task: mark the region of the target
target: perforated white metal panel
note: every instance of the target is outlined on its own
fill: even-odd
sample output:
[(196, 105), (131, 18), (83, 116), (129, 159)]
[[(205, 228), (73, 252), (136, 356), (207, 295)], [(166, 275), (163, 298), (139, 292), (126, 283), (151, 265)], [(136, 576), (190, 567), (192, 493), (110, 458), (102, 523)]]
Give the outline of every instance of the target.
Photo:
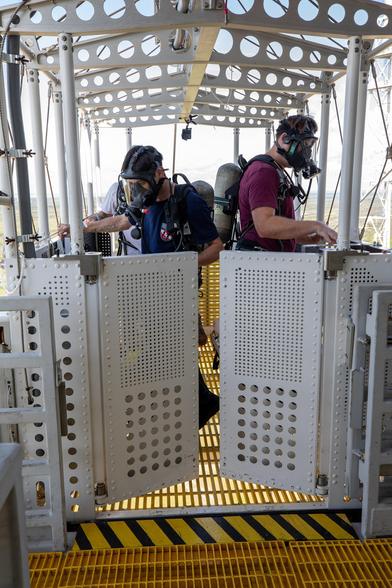
[[(88, 360), (87, 355), (85, 278), (80, 275), (79, 260), (51, 259), (26, 259), (25, 264), (22, 294), (26, 296), (41, 295), (52, 296), (55, 338), (56, 342), (56, 356), (60, 361), (62, 376), (66, 383), (68, 436), (62, 438), (66, 511), (67, 520), (84, 520), (94, 518), (94, 482), (93, 471)], [(25, 458), (39, 457), (46, 450), (47, 444), (45, 425), (40, 423), (23, 425), (23, 441)], [(32, 350), (39, 349), (40, 339), (36, 316), (24, 314), (24, 329), (26, 345)], [(28, 385), (32, 387), (30, 393), (34, 402), (39, 402), (42, 394), (40, 370), (28, 370)], [(26, 382), (20, 373), (18, 391), (28, 407), (29, 400), (25, 390)], [(35, 484), (25, 489), (28, 499), (34, 504), (37, 499)], [(7, 260), (7, 275), (16, 275), (15, 260)]]
[(106, 461), (109, 500), (121, 500), (196, 477), (198, 448), (197, 331), (197, 257), (195, 253), (182, 253), (174, 255), (151, 255), (135, 258), (110, 258), (104, 260), (104, 272), (101, 279), (103, 358), (102, 370)]
[(226, 476), (283, 488), (296, 489), (307, 492), (314, 491), (315, 476), (321, 337), (323, 272), (319, 256), (310, 254), (288, 254), (224, 252), (221, 256), (221, 471)]
[(333, 347), (334, 353), (331, 369), (333, 376), (331, 380), (331, 388), (323, 389), (323, 395), (331, 397), (330, 433), (328, 441), (329, 445), (328, 450), (330, 458), (329, 477), (329, 502), (331, 506), (337, 506), (343, 503), (343, 499), (348, 491), (346, 484), (347, 433), (349, 424), (349, 367), (351, 339), (351, 332), (348, 327), (353, 311), (354, 289), (357, 284), (391, 284), (392, 270), (392, 255), (371, 254), (345, 257), (344, 270), (338, 272), (336, 283), (336, 322)]

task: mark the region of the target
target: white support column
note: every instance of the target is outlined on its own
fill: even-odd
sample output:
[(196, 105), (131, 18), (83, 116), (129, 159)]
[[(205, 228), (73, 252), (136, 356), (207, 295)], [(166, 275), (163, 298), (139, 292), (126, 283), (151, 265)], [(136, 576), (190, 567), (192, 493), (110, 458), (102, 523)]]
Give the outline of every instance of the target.
[(270, 123), (265, 129), (265, 150), (266, 152), (269, 151), (272, 145), (272, 123)]
[(342, 159), (341, 165), (342, 173), (339, 208), (338, 250), (348, 250), (350, 247), (350, 221), (352, 194), (353, 164), (354, 157), (353, 148), (355, 140), (355, 131), (357, 107), (358, 91), (359, 71), (361, 55), (361, 37), (350, 37), (349, 42), (349, 49), (347, 69), (345, 101), (343, 138)]
[(42, 127), (42, 120), (40, 100), (39, 79), (39, 71), (30, 67), (27, 71), (27, 83), (29, 94), (30, 109), (31, 117), (33, 150), (36, 154), (33, 156), (35, 173), (35, 190), (37, 199), (38, 217), (38, 230), (43, 242), (49, 238), (49, 223), (46, 184), (44, 149)]
[(327, 174), (327, 165), (328, 147), (329, 131), (330, 107), (331, 93), (329, 92), (321, 95), (321, 111), (320, 132), (319, 155), (319, 166), (322, 170), (318, 178), (317, 203), (317, 220), (323, 222), (325, 217), (326, 180)]
[[(16, 238), (16, 229), (13, 205), (11, 199), (12, 190), (11, 181), (11, 170), (9, 164), (9, 160), (5, 157), (0, 157), (0, 190), (10, 198), (10, 203), (1, 206), (4, 236), (11, 240), (8, 244), (4, 241), (4, 254), (5, 258), (9, 258), (16, 257), (17, 253)], [(8, 124), (0, 124), (0, 149), (6, 152), (9, 148)], [(6, 121), (6, 105), (3, 72), (0, 72), (0, 106), (1, 114)]]
[(236, 165), (238, 163), (239, 151), (239, 145), (240, 129), (236, 126), (233, 130), (234, 141), (233, 146), (233, 161)]
[(384, 209), (385, 221), (383, 239), (383, 246), (386, 250), (391, 248), (391, 232), (392, 208), (391, 204), (392, 196), (392, 182), (385, 182), (385, 200)]
[(81, 157), (84, 153), (85, 168), (87, 204), (87, 215), (89, 216), (93, 214), (95, 209), (93, 181), (92, 156), (92, 151), (91, 122), (88, 114), (85, 114), (82, 118), (82, 123), (80, 127), (81, 137)]
[(132, 147), (132, 129), (131, 127), (127, 127), (126, 130), (126, 146), (128, 152)]
[(99, 133), (99, 127), (97, 123), (94, 123), (94, 127), (92, 130), (92, 139), (93, 161), (93, 171), (94, 191), (97, 198), (99, 199), (102, 197), (101, 182), (101, 173), (100, 156)]
[(177, 135), (177, 123), (174, 124), (173, 137), (173, 146), (172, 165), (172, 175), (176, 174), (175, 173), (176, 163), (176, 155)]
[(356, 119), (355, 138), (353, 146), (354, 152), (352, 190), (352, 197), (350, 221), (350, 239), (353, 241), (359, 241), (359, 221), (362, 177), (363, 153), (365, 126), (366, 107), (368, 90), (369, 64), (365, 62), (364, 69), (360, 70)]
[(60, 201), (60, 219), (62, 223), (69, 223), (69, 214), (67, 194), (67, 182), (65, 160), (65, 146), (63, 115), (63, 102), (61, 89), (58, 87), (54, 87), (52, 95), (55, 125), (56, 147), (56, 155), (58, 178), (58, 190)]
[(83, 253), (83, 237), (82, 224), (81, 220), (83, 215), (82, 208), (81, 174), (80, 169), (77, 118), (74, 81), (74, 72), (72, 48), (72, 35), (65, 33), (59, 34), (59, 53), (60, 73), (63, 96), (63, 107), (65, 132), (66, 160), (68, 177), (69, 212), (71, 235), (71, 254), (77, 255)]

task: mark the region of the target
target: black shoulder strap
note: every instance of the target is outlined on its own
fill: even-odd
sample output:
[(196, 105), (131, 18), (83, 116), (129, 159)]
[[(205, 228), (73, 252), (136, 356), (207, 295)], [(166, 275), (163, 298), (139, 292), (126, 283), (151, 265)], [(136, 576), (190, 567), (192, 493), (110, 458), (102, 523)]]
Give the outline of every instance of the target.
[[(243, 168), (242, 174), (240, 180), (240, 182), (245, 172), (253, 162), (260, 161), (268, 164), (275, 168), (279, 176), (279, 187), (277, 199), (277, 207), (276, 212), (277, 216), (281, 216), (282, 210), (283, 202), (286, 196), (288, 188), (290, 187), (288, 183), (289, 176), (285, 174), (285, 172), (271, 156), (264, 154), (260, 154), (250, 159)], [(238, 240), (244, 237), (247, 232), (254, 226), (253, 219), (248, 224), (238, 236)], [(282, 249), (282, 244), (280, 241), (281, 247)]]

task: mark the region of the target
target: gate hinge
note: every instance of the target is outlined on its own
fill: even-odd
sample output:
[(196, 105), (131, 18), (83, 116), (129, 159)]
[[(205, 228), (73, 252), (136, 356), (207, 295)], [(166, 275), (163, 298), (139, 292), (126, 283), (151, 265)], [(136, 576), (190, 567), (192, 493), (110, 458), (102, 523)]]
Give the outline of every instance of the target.
[(22, 55), (3, 53), (2, 57), (3, 61), (4, 62), (12, 64), (25, 64), (29, 62), (31, 60), (29, 60), (23, 55)]
[(97, 482), (95, 485), (95, 500), (96, 504), (102, 504), (106, 502), (107, 496), (108, 496), (107, 491), (106, 483), (104, 482)]
[(316, 483), (316, 494), (323, 496), (327, 495), (329, 490), (328, 485), (328, 476), (325, 474), (320, 474), (317, 476)]
[(19, 149), (11, 148), (6, 150), (0, 149), (0, 157), (5, 156), (10, 157), (15, 159), (31, 157), (36, 154), (31, 149), (27, 150), (28, 149)]

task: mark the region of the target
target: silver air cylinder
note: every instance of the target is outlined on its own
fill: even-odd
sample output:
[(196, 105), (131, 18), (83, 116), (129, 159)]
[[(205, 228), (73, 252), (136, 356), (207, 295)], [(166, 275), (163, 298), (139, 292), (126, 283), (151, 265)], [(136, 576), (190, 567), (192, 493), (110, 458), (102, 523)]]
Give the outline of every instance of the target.
[(220, 166), (217, 172), (214, 191), (215, 193), (214, 216), (214, 221), (220, 237), (224, 243), (230, 239), (231, 235), (231, 217), (223, 212), (223, 208), (227, 205), (227, 201), (225, 198), (225, 191), (238, 181), (241, 175), (241, 169), (235, 164), (231, 163), (227, 163)]
[(192, 184), (198, 193), (205, 201), (210, 209), (213, 210), (214, 206), (214, 190), (210, 184), (202, 180), (196, 180), (198, 181), (192, 182)]

